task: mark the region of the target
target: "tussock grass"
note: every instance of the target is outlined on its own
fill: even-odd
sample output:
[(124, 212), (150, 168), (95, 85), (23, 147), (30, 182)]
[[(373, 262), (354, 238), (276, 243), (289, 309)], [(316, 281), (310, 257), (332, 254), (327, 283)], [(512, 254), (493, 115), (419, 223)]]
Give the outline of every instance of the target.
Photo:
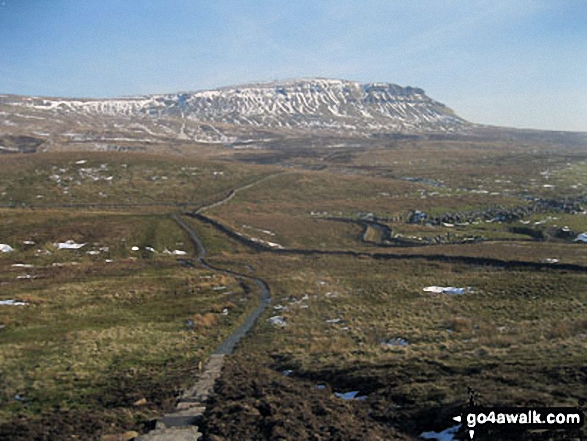
[[(545, 405), (567, 405), (580, 399), (581, 366), (587, 349), (584, 314), (586, 276), (582, 274), (553, 271), (516, 271), (440, 263), (390, 261), (386, 262), (340, 257), (279, 257), (259, 255), (246, 256), (271, 285), (275, 304), (288, 307), (277, 312), (285, 318), (287, 324), (283, 329), (262, 321), (243, 349), (254, 353), (261, 360), (269, 353), (279, 369), (293, 369), (296, 375), (329, 382), (333, 387), (370, 392), (368, 402), (384, 401), (386, 406), (397, 406), (397, 413), (381, 416), (390, 420), (401, 414), (413, 420), (416, 413), (467, 402), (467, 385), (480, 392), (484, 404), (524, 405), (534, 400)], [(462, 295), (432, 294), (421, 290), (427, 285), (472, 286), (473, 292)], [(388, 344), (403, 338), (407, 346)]]
[[(33, 155), (3, 155), (0, 164), (0, 204), (31, 204), (35, 205), (89, 203), (104, 204), (147, 203), (161, 202), (170, 203), (198, 202), (223, 194), (232, 188), (254, 180), (256, 176), (265, 172), (253, 166), (242, 168), (223, 162), (165, 155), (138, 153), (76, 152), (53, 152)], [(81, 165), (77, 161), (87, 161)]]
[[(9, 436), (22, 419), (29, 422), (29, 427), (37, 427), (37, 422), (53, 418), (56, 425), (62, 425), (61, 435), (71, 434), (94, 440), (102, 433), (139, 429), (147, 422), (172, 406), (175, 394), (195, 381), (199, 365), (230, 331), (240, 324), (242, 316), (256, 303), (235, 278), (225, 275), (214, 275), (208, 270), (182, 266), (175, 256), (162, 253), (163, 248), (186, 250), (188, 259), (194, 259), (192, 245), (177, 224), (164, 215), (84, 212), (73, 215), (58, 210), (45, 212), (32, 212), (24, 218), (13, 211), (2, 212), (2, 236), (14, 238), (16, 252), (0, 255), (0, 279), (3, 283), (0, 299), (17, 299), (27, 302), (27, 306), (0, 306), (0, 431), (0, 437)], [(52, 244), (67, 238), (89, 244), (79, 251), (55, 250)], [(95, 424), (101, 417), (110, 422), (114, 414), (119, 422), (97, 430)], [(84, 250), (106, 247), (110, 250), (89, 256)], [(138, 409), (132, 403), (144, 397), (148, 404)], [(32, 279), (20, 280), (15, 277), (25, 272), (35, 275)], [(21, 241), (32, 238), (36, 243), (33, 247), (22, 246)], [(60, 421), (56, 414), (67, 415), (75, 420)], [(16, 263), (33, 264), (32, 268), (12, 267)], [(74, 421), (87, 421), (86, 428), (78, 427)], [(145, 251), (145, 245), (158, 249), (157, 253)], [(133, 252), (130, 246), (140, 246), (141, 251)], [(52, 254), (39, 253), (38, 248)]]

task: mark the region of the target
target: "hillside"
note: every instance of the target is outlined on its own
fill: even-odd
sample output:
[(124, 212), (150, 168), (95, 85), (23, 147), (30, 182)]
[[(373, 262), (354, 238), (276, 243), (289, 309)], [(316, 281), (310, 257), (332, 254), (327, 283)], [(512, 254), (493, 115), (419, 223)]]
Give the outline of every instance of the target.
[[(22, 131), (42, 137), (59, 137), (71, 141), (117, 141), (142, 140), (146, 142), (158, 142), (171, 139), (212, 143), (226, 143), (274, 138), (278, 136), (307, 134), (369, 137), (374, 134), (440, 134), (464, 132), (470, 125), (445, 106), (427, 96), (422, 89), (383, 83), (360, 84), (356, 82), (325, 79), (313, 79), (246, 85), (199, 92), (169, 94), (117, 99), (65, 99), (0, 95), (0, 112), (5, 118), (5, 128), (14, 134), (23, 135)], [(33, 125), (36, 133), (30, 133)]]

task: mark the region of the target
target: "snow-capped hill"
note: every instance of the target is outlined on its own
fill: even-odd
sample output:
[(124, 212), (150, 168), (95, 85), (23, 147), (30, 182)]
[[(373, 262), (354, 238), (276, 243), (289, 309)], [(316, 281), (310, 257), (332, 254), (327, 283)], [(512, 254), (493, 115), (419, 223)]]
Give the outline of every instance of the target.
[[(44, 120), (53, 120), (82, 121), (95, 127), (113, 123), (117, 132), (141, 130), (149, 136), (224, 143), (245, 139), (254, 139), (260, 131), (291, 133), (352, 135), (357, 136), (392, 133), (460, 133), (470, 125), (442, 104), (428, 97), (422, 89), (385, 83), (373, 83), (363, 84), (349, 81), (326, 79), (308, 79), (235, 86), (206, 91), (111, 99), (67, 99), (28, 97), (0, 96), (0, 104), (29, 110), (28, 117)], [(77, 139), (97, 136), (76, 132)], [(100, 140), (108, 140), (104, 135), (100, 135)], [(11, 110), (14, 115), (21, 111)]]
[[(149, 109), (165, 114), (173, 110), (179, 111), (187, 117), (205, 121), (273, 128), (314, 129), (323, 129), (359, 132), (411, 131), (442, 132), (457, 130), (467, 124), (443, 105), (427, 97), (422, 89), (383, 83), (362, 84), (354, 82), (338, 80), (317, 79), (248, 85), (187, 94), (169, 95), (154, 97), (158, 105)], [(171, 105), (160, 106), (164, 102)]]

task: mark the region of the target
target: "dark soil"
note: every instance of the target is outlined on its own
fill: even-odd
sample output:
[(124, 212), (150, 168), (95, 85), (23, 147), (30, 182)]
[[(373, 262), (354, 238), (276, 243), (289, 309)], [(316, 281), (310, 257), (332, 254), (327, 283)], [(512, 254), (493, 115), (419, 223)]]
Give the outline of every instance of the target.
[(364, 401), (345, 401), (334, 396), (329, 388), (318, 389), (315, 382), (296, 378), (290, 378), (275, 371), (252, 362), (244, 357), (227, 359), (223, 373), (216, 385), (216, 395), (211, 399), (204, 416), (203, 432), (205, 441), (215, 441), (228, 440), (232, 441), (277, 440), (315, 441), (322, 440), (342, 441), (347, 440), (415, 440), (384, 423), (376, 421), (369, 416), (369, 407)]
[[(21, 441), (48, 441), (71, 440), (99, 440), (102, 434), (124, 432), (129, 429), (120, 428), (128, 425), (131, 420), (129, 411), (126, 415), (120, 412), (97, 412), (86, 410), (76, 410), (74, 411), (59, 411), (33, 418), (28, 417), (16, 418), (7, 423), (0, 424), (0, 440)], [(152, 428), (147, 423), (133, 425), (134, 430), (145, 431)], [(134, 418), (141, 418), (135, 414)]]
[[(89, 392), (85, 397), (85, 407), (78, 406), (67, 409), (56, 407), (51, 411), (35, 414), (28, 407), (36, 405), (33, 401), (23, 403), (22, 411), (16, 412), (11, 420), (0, 423), (0, 440), (20, 441), (99, 440), (103, 434), (117, 434), (132, 430), (143, 433), (153, 429), (156, 418), (175, 407), (177, 395), (181, 389), (180, 385), (184, 378), (194, 378), (197, 362), (188, 365), (172, 364), (155, 369), (145, 369), (140, 375), (133, 377), (123, 370), (113, 367), (113, 371), (102, 380), (96, 381), (92, 386), (95, 392)], [(148, 403), (137, 407), (132, 404), (144, 397)]]
[[(472, 367), (451, 367), (432, 362), (416, 361), (378, 365), (359, 365), (308, 372), (297, 368), (289, 377), (281, 373), (285, 366), (293, 366), (285, 361), (257, 354), (227, 359), (223, 373), (216, 386), (216, 395), (211, 399), (204, 417), (204, 441), (293, 440), (415, 440), (424, 431), (441, 431), (453, 425), (452, 417), (459, 414), (468, 406), (468, 384), (473, 386), (476, 404), (487, 406), (522, 406), (551, 407), (557, 404), (553, 398), (532, 390), (536, 385), (551, 382), (559, 387), (560, 396), (581, 398), (582, 394), (577, 385), (584, 384), (586, 371), (576, 366), (553, 367), (506, 365), (487, 363)], [(539, 433), (532, 431), (492, 433), (488, 439), (503, 441), (540, 440), (559, 435), (566, 439), (586, 439), (584, 430), (577, 436), (570, 433)], [(333, 391), (355, 391), (368, 396), (366, 400), (345, 401), (333, 395)], [(526, 379), (515, 387), (506, 385), (495, 387), (496, 379), (518, 378), (522, 370)], [(509, 388), (512, 396), (502, 402), (501, 393)], [(459, 432), (458, 439), (468, 439), (466, 434)], [(325, 389), (316, 388), (317, 384), (326, 385)]]

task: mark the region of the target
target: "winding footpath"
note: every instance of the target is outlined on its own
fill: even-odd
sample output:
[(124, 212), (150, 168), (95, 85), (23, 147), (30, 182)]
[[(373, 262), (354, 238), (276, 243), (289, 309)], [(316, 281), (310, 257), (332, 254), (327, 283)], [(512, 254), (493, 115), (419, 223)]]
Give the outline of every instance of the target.
[[(257, 320), (270, 305), (270, 291), (267, 283), (260, 279), (225, 269), (219, 268), (206, 262), (206, 250), (201, 240), (194, 229), (176, 214), (171, 216), (187, 234), (197, 250), (197, 261), (203, 267), (212, 271), (251, 281), (257, 286), (260, 296), (259, 305), (245, 317), (243, 323), (226, 338), (212, 353), (195, 385), (185, 391), (179, 400), (174, 412), (164, 415), (157, 423), (155, 430), (138, 438), (138, 441), (197, 441), (202, 435), (198, 428), (205, 410), (205, 403), (213, 392), (214, 386), (222, 371), (225, 356), (232, 353), (238, 343), (254, 325)], [(195, 212), (198, 213), (219, 206), (229, 201), (240, 191), (251, 187), (281, 173), (270, 175), (238, 188), (229, 191), (225, 197), (213, 203), (201, 207)]]
[(172, 215), (173, 218), (188, 235), (196, 248), (200, 265), (210, 270), (235, 277), (252, 281), (258, 288), (260, 295), (259, 305), (247, 315), (243, 323), (226, 338), (215, 350), (206, 364), (196, 384), (183, 393), (174, 412), (165, 415), (158, 422), (155, 430), (138, 438), (139, 441), (196, 441), (202, 435), (197, 426), (200, 422), (205, 411), (205, 403), (213, 392), (215, 382), (221, 375), (225, 356), (232, 353), (238, 343), (254, 325), (257, 320), (270, 305), (270, 289), (264, 280), (216, 267), (206, 262), (206, 249), (194, 229), (177, 215)]
[(205, 211), (219, 206), (224, 204), (232, 199), (238, 192), (252, 187), (260, 183), (276, 176), (283, 175), (291, 172), (279, 172), (264, 177), (244, 186), (231, 190), (227, 194), (224, 198), (218, 201), (208, 205), (198, 208), (195, 212), (196, 214), (200, 214)]

